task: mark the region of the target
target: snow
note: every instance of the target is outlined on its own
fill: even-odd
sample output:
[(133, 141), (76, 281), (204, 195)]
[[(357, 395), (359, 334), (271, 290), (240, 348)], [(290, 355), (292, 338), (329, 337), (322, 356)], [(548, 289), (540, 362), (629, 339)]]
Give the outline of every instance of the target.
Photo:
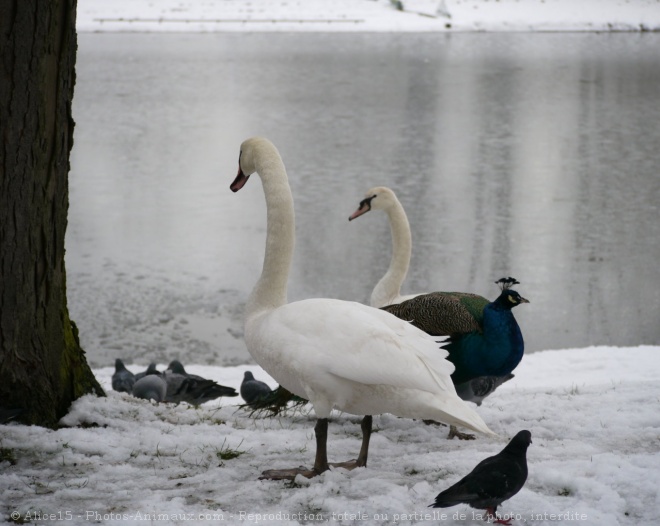
[[(394, 2), (388, 0), (152, 0), (78, 0), (78, 31), (171, 31), (194, 32), (235, 31), (646, 31), (660, 30), (660, 1), (651, 0), (402, 0), (403, 11), (394, 8)], [(442, 6), (446, 7), (447, 16), (443, 16)]]
[[(482, 459), (499, 451), (518, 430), (530, 429), (533, 443), (528, 451), (529, 477), (523, 490), (500, 507), (500, 513), (514, 516), (513, 524), (596, 524), (603, 526), (627, 523), (651, 524), (656, 521), (660, 483), (660, 385), (657, 381), (660, 347), (645, 346), (628, 348), (598, 347), (537, 352), (524, 358), (515, 375), (477, 410), (501, 439), (479, 437), (474, 441), (446, 440), (447, 429), (386, 415), (375, 417), (368, 468), (351, 471), (334, 470), (312, 480), (300, 479), (293, 483), (257, 480), (263, 469), (313, 464), (313, 412), (306, 409), (275, 418), (253, 418), (237, 407), (239, 397), (210, 402), (199, 408), (152, 403), (110, 390), (111, 367), (94, 370), (108, 397), (85, 396), (75, 403), (57, 431), (11, 424), (0, 427), (2, 457), (15, 459), (1, 462), (2, 521), (15, 512), (35, 523), (54, 523), (60, 518), (71, 524), (177, 524), (194, 523), (294, 525), (328, 521), (334, 524), (481, 524), (478, 511), (464, 505), (436, 510), (427, 507), (438, 493), (466, 474)], [(329, 426), (329, 460), (354, 459), (360, 444), (359, 417), (336, 413)], [(189, 372), (238, 388), (246, 369), (274, 387), (275, 383), (257, 366), (218, 367), (188, 365)], [(221, 459), (220, 453), (239, 452), (236, 458)], [(134, 373), (144, 369), (146, 364), (128, 366)]]

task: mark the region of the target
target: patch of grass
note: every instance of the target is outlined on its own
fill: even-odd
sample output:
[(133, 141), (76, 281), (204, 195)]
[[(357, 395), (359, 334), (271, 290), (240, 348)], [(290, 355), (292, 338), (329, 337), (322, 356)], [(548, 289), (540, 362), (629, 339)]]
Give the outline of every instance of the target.
[(568, 395), (575, 396), (580, 394), (579, 387), (576, 385), (572, 385), (572, 387), (567, 392)]
[(221, 460), (230, 460), (238, 457), (247, 452), (246, 450), (239, 450), (240, 446), (243, 441), (242, 439), (236, 448), (231, 448), (227, 443), (225, 438), (221, 447), (216, 450), (216, 457)]
[(298, 453), (302, 454), (306, 453), (308, 449), (306, 444), (299, 448), (291, 448), (287, 447), (283, 449), (283, 451), (290, 454), (293, 453)]

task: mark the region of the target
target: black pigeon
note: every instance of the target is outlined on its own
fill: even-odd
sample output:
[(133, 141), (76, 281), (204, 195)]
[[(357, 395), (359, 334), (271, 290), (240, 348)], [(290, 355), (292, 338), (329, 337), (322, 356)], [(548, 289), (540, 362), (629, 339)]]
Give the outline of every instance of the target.
[(255, 379), (252, 372), (246, 371), (244, 374), (244, 378), (240, 387), (240, 394), (248, 406), (252, 407), (254, 403), (263, 400), (271, 394), (272, 390), (266, 383)]
[(488, 521), (494, 520), (498, 524), (510, 524), (509, 520), (499, 519), (496, 514), (497, 507), (520, 491), (526, 482), (528, 473), (526, 455), (527, 449), (531, 442), (531, 432), (522, 429), (501, 452), (482, 461), (465, 477), (449, 488), (437, 495), (434, 503), (428, 507), (445, 508), (464, 503), (474, 508), (486, 510)]
[(135, 375), (127, 369), (121, 359), (117, 358), (115, 362), (115, 372), (112, 376), (112, 387), (114, 391), (132, 393), (134, 382), (135, 384)]

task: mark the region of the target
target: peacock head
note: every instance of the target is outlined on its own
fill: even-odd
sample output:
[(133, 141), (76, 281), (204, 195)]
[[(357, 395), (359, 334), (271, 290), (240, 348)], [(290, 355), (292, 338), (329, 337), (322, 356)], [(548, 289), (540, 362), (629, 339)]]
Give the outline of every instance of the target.
[(496, 301), (501, 307), (509, 309), (523, 303), (531, 303), (527, 299), (523, 297), (517, 292), (509, 288), (520, 283), (515, 278), (509, 277), (504, 277), (494, 283), (499, 285), (502, 291), (502, 292)]

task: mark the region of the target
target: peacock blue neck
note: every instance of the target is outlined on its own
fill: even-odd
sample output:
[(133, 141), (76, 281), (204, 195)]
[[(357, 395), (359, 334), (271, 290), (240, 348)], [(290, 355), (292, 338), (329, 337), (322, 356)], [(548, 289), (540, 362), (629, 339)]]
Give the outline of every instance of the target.
[(524, 343), (521, 331), (511, 311), (511, 307), (505, 303), (499, 302), (498, 300), (489, 304), (483, 310), (483, 333), (475, 332), (460, 337), (450, 343), (447, 347), (450, 353), (449, 358), (456, 366), (456, 370), (452, 376), (453, 383), (458, 384), (482, 376), (503, 376), (511, 373), (520, 362), (524, 352)]

